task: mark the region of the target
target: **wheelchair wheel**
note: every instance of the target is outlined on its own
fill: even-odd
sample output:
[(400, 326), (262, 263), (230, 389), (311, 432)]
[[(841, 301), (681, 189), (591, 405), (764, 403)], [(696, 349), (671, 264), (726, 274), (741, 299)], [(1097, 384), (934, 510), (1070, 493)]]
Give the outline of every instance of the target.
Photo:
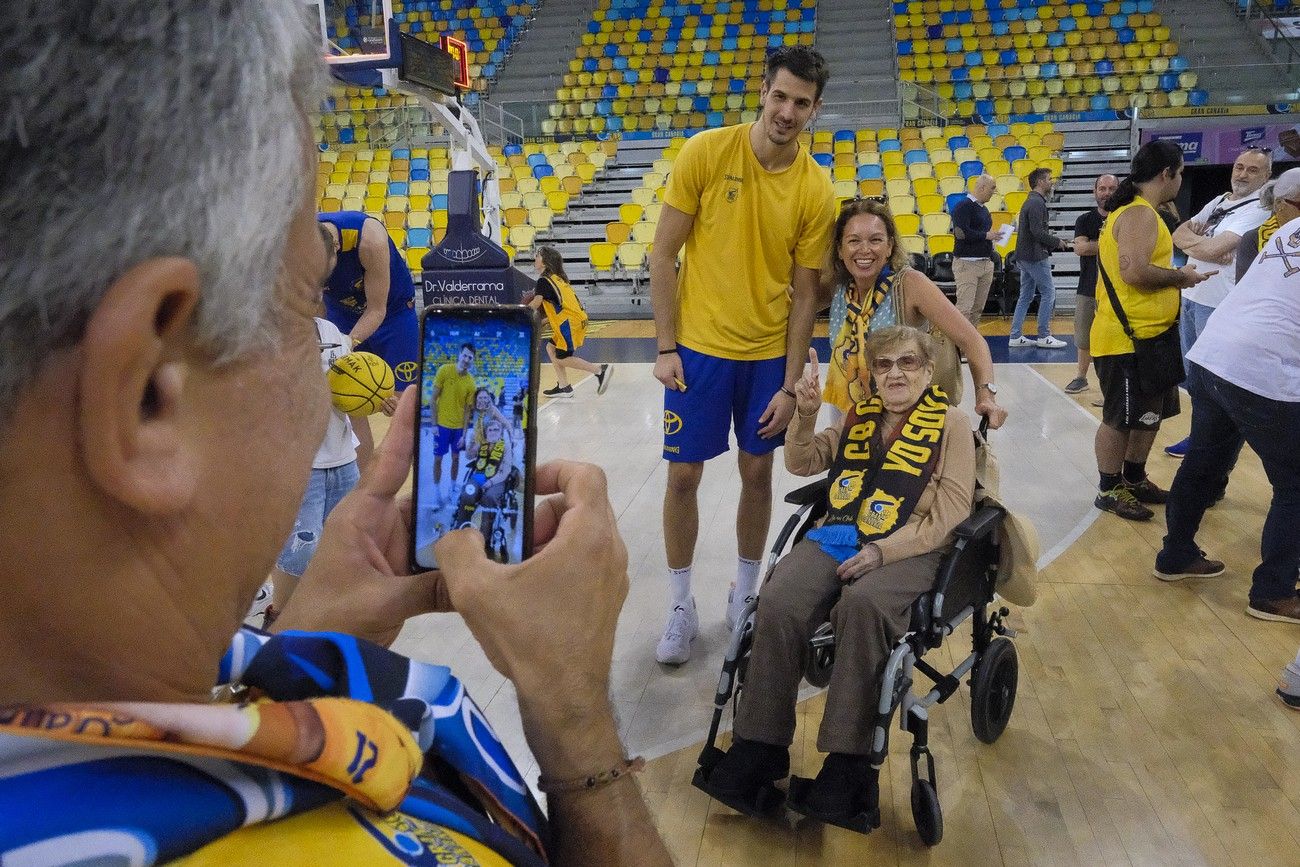
[(819, 688), (827, 687), (831, 678), (835, 656), (833, 633), (828, 622), (817, 629), (810, 642), (809, 657), (805, 669), (804, 676), (810, 685)]
[(943, 823), (942, 812), (934, 785), (928, 780), (917, 778), (913, 780), (911, 792), (911, 807), (915, 826), (922, 841), (927, 846), (935, 846), (941, 841), (943, 834)]
[(978, 663), (971, 681), (972, 698), (971, 703), (971, 718), (973, 731), (977, 738), (988, 745), (994, 743), (1005, 730), (1013, 709), (1017, 690), (1018, 674), (1018, 660), (1014, 644), (1006, 637), (998, 637), (991, 642)]

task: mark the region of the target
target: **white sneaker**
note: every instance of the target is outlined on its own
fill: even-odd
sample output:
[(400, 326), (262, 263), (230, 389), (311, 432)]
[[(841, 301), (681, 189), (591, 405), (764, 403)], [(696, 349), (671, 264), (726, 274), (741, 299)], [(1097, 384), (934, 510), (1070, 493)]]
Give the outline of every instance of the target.
[(697, 637), (699, 630), (698, 617), (693, 597), (689, 602), (689, 606), (678, 605), (673, 608), (663, 635), (657, 645), (655, 655), (659, 663), (671, 665), (680, 665), (690, 660), (691, 650), (691, 642)]
[(1036, 340), (1036, 347), (1048, 349), (1057, 349), (1066, 347), (1067, 343), (1049, 335)]
[(729, 593), (725, 619), (729, 631), (734, 631), (739, 620), (746, 607), (757, 597), (753, 595), (741, 595), (737, 593), (734, 583)]
[(265, 611), (271, 604), (273, 589), (273, 583), (268, 579), (259, 589), (251, 606), (245, 617), (245, 621), (256, 621), (258, 626), (261, 626), (261, 619)]
[(1022, 337), (1010, 338), (1007, 344), (1011, 347), (1029, 347), (1037, 345), (1035, 340), (1027, 337), (1021, 336)]

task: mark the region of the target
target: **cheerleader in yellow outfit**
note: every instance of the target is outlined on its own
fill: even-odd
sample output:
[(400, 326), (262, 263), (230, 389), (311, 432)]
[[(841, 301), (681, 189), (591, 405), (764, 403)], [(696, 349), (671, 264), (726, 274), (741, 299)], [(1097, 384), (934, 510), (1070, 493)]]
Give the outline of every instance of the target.
[(552, 331), (552, 336), (545, 348), (555, 370), (558, 385), (541, 393), (550, 397), (571, 397), (574, 389), (568, 382), (566, 367), (594, 374), (596, 378), (598, 395), (605, 393), (610, 380), (611, 372), (609, 364), (596, 365), (576, 356), (575, 352), (584, 342), (587, 316), (565, 274), (562, 256), (554, 247), (544, 246), (537, 248), (535, 263), (539, 276), (534, 294), (527, 303), (535, 309), (539, 308), (544, 312)]

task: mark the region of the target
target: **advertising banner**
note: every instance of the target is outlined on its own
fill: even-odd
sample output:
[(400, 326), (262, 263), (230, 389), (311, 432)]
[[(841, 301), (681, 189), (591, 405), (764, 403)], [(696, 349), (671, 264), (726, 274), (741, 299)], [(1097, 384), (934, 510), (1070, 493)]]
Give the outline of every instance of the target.
[(1217, 127), (1196, 131), (1149, 130), (1142, 133), (1142, 143), (1154, 140), (1168, 140), (1176, 142), (1182, 148), (1186, 164), (1232, 164), (1241, 153), (1249, 149), (1269, 150), (1275, 161), (1292, 161), (1300, 159), (1300, 124), (1294, 123), (1286, 124)]

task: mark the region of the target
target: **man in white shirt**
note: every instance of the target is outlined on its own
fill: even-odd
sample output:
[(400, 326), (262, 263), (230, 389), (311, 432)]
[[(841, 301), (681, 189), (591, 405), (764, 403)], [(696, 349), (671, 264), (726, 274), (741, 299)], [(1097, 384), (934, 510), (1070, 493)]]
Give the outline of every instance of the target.
[[(1185, 357), (1204, 328), (1209, 317), (1232, 289), (1235, 281), (1235, 250), (1242, 236), (1261, 225), (1269, 217), (1269, 211), (1259, 206), (1259, 191), (1271, 176), (1272, 158), (1268, 151), (1252, 148), (1243, 152), (1234, 162), (1230, 191), (1211, 200), (1193, 217), (1179, 226), (1172, 237), (1175, 245), (1187, 254), (1189, 264), (1202, 273), (1217, 271), (1212, 277), (1189, 289), (1184, 289), (1179, 321), (1182, 350)], [(1181, 458), (1186, 453), (1187, 443), (1186, 439), (1165, 449), (1170, 456)]]
[[(1300, 220), (1296, 218), (1275, 233), (1241, 281), (1215, 310), (1188, 355), (1187, 385), (1193, 408), (1189, 449), (1170, 490), (1166, 510), (1168, 532), (1156, 561), (1155, 576), (1174, 581), (1195, 573), (1194, 566), (1205, 557), (1194, 542), (1201, 518), (1217, 493), (1216, 486), (1231, 468), (1244, 441), (1258, 454), (1274, 492), (1262, 532), (1260, 565), (1254, 571), (1247, 614), (1256, 618), (1300, 624), (1300, 599), (1295, 588), (1300, 562), (1300, 432)], [(1291, 169), (1277, 179), (1274, 196), (1300, 203), (1300, 169)]]

